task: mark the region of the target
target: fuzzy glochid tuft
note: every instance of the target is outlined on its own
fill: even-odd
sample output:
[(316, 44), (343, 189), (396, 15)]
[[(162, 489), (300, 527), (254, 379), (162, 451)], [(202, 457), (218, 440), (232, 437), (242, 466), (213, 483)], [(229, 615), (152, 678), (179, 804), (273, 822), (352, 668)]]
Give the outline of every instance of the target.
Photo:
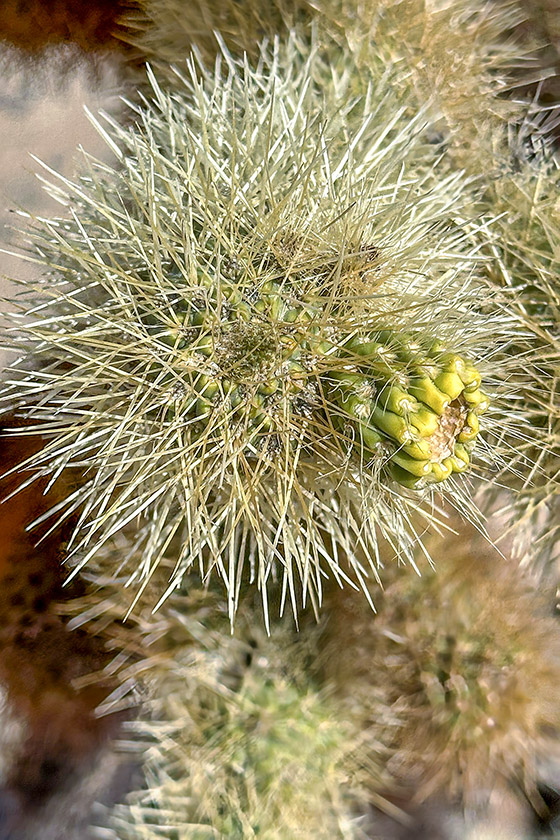
[(475, 269), (481, 231), (463, 209), (470, 183), (460, 174), (439, 174), (437, 149), (426, 139), (427, 117), (391, 94), (391, 67), (373, 62), (367, 77), (351, 63), (334, 71), (327, 52), (296, 36), (264, 47), (255, 69), (225, 51), (213, 73), (191, 57), (166, 94), (152, 76), (153, 99), (135, 107), (135, 125), (125, 128), (110, 120), (97, 126), (119, 159), (115, 169), (86, 157), (82, 178), (48, 188), (69, 210), (68, 217), (34, 222), (29, 258), (45, 267), (43, 280), (27, 288), (8, 343), (23, 354), (6, 376), (3, 403), (38, 424), (48, 441), (32, 462), (38, 477), (76, 467), (84, 478), (58, 511), (61, 518), (74, 513), (79, 521), (70, 547), (77, 571), (118, 531), (135, 526), (134, 549), (121, 565), (140, 589), (172, 546), (176, 562), (163, 598), (179, 586), (188, 569), (218, 573), (225, 582), (232, 619), (244, 584), (259, 586), (267, 615), (267, 584), (282, 579), (282, 604), (320, 603), (326, 577), (360, 586), (378, 575), (380, 541), (412, 564), (419, 533), (435, 516), (436, 493), (447, 494), (465, 515), (474, 516), (468, 486), (474, 475), (500, 470), (510, 459), (517, 420), (510, 382), (520, 360), (508, 351), (514, 337), (527, 370), (531, 359), (516, 315)]

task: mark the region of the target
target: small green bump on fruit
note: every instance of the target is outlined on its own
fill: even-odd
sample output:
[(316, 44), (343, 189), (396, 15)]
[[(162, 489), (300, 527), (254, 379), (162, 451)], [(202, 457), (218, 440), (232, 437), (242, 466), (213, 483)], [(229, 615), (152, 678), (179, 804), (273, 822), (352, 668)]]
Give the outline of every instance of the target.
[(207, 311), (200, 309), (196, 309), (192, 311), (190, 318), (190, 322), (191, 326), (200, 327), (204, 325), (207, 315)]
[(293, 308), (285, 312), (282, 320), (287, 323), (295, 323), (300, 320), (302, 310)]
[(489, 402), (485, 394), (477, 388), (473, 390), (465, 389), (463, 395), (465, 402), (476, 409), (477, 413), (481, 413), (485, 411), (489, 404)]
[(436, 357), (443, 364), (447, 363), (447, 360), (456, 359), (462, 361), (461, 357), (447, 351), (445, 347), (441, 341), (435, 340), (430, 346), (428, 352), (431, 357)]
[(434, 351), (433, 356), (442, 369), (442, 370), (459, 375), (463, 379), (468, 367), (467, 363), (463, 357), (455, 353)]
[(419, 377), (413, 376), (409, 387), (410, 393), (439, 415), (443, 414), (449, 404), (450, 400), (449, 396), (441, 392), (427, 376)]
[(453, 471), (454, 465), (454, 457), (452, 456), (448, 456), (450, 457), (445, 458), (441, 463), (442, 468), (449, 471), (449, 475), (451, 475)]
[(214, 351), (214, 343), (210, 335), (204, 335), (197, 339), (193, 346), (193, 350), (202, 354), (206, 356), (211, 356)]
[(379, 342), (375, 341), (362, 341), (358, 338), (354, 338), (346, 345), (346, 349), (350, 351), (353, 354), (369, 358), (374, 358), (376, 355), (383, 354), (387, 351), (387, 348)]
[(470, 454), (466, 446), (460, 443), (456, 443), (454, 451), (454, 457), (463, 463), (467, 466), (470, 461)]
[(451, 400), (458, 398), (464, 390), (464, 385), (458, 374), (449, 372), (442, 372), (435, 377), (435, 384), (440, 391), (449, 396)]
[(288, 363), (289, 371), (289, 375), (292, 380), (299, 380), (303, 381), (308, 379), (308, 374), (304, 367), (299, 363), (291, 359)]
[(449, 459), (445, 459), (440, 463), (435, 462), (431, 464), (432, 477), (438, 482), (441, 482), (445, 480), (451, 475), (452, 469), (452, 465)]
[(268, 396), (275, 393), (279, 390), (281, 383), (279, 379), (273, 379), (261, 384), (258, 387), (258, 393)]
[(409, 489), (419, 489), (426, 484), (426, 478), (424, 477), (420, 478), (411, 474), (411, 473), (401, 467), (397, 464), (390, 461), (389, 464), (389, 472), (392, 478), (400, 485)]
[(273, 420), (269, 415), (258, 412), (252, 420), (251, 426), (255, 428), (260, 432), (269, 432), (273, 425)]
[(195, 405), (195, 415), (197, 419), (202, 419), (208, 415), (211, 411), (212, 406), (208, 401), (203, 398), (197, 398)]
[(455, 473), (462, 473), (468, 468), (469, 464), (469, 460), (465, 461), (457, 456), (456, 451), (455, 454), (449, 459), (451, 463), (452, 467), (452, 471)]
[(356, 388), (363, 380), (363, 375), (359, 373), (355, 373), (348, 370), (330, 370), (325, 376), (325, 380), (327, 384), (335, 383), (334, 387), (339, 391), (347, 392), (351, 388)]
[(426, 476), (430, 471), (432, 465), (427, 461), (422, 461), (406, 455), (400, 451), (395, 453), (391, 456), (391, 460), (409, 473), (415, 476), (420, 477)]
[(409, 421), (422, 437), (428, 437), (435, 433), (438, 427), (439, 421), (439, 415), (426, 406), (422, 404), (418, 410), (409, 417)]
[(350, 415), (358, 419), (363, 420), (370, 417), (372, 410), (371, 403), (362, 399), (356, 395), (350, 395), (348, 398), (342, 401), (342, 405), (345, 411)]
[(400, 444), (406, 443), (412, 439), (412, 433), (406, 421), (401, 417), (389, 411), (385, 411), (378, 407), (375, 407), (372, 413), (372, 423)]
[(402, 447), (402, 451), (411, 457), (420, 460), (430, 460), (432, 454), (430, 446), (428, 441), (420, 438), (406, 444)]
[(236, 313), (237, 317), (246, 322), (251, 322), (254, 316), (254, 312), (253, 308), (254, 304), (250, 304), (244, 301), (236, 306)]
[(413, 411), (417, 411), (419, 407), (418, 403), (407, 393), (396, 386), (389, 385), (382, 390), (379, 396), (379, 403), (382, 408), (393, 412), (400, 416), (404, 416)]
[(365, 449), (373, 453), (378, 449), (385, 439), (380, 433), (376, 431), (365, 423), (361, 423), (359, 427), (359, 438)]
[(297, 340), (294, 336), (288, 335), (283, 335), (279, 337), (279, 342), (284, 351), (292, 351), (297, 348), (298, 344)]
[(465, 385), (465, 391), (474, 390), (479, 388), (481, 384), (481, 377), (479, 372), (473, 367), (467, 364), (465, 367), (464, 373), (461, 373), (461, 377)]
[(317, 329), (312, 332), (307, 334), (301, 345), (321, 356), (327, 356), (337, 347), (330, 341), (321, 336)]
[(218, 394), (219, 390), (218, 385), (215, 380), (205, 374), (201, 374), (195, 379), (194, 386), (198, 393), (208, 399), (211, 399)]
[(466, 420), (466, 424), (458, 436), (458, 441), (461, 443), (473, 441), (477, 436), (479, 432), (479, 421), (477, 415), (472, 411), (470, 411), (467, 416)]

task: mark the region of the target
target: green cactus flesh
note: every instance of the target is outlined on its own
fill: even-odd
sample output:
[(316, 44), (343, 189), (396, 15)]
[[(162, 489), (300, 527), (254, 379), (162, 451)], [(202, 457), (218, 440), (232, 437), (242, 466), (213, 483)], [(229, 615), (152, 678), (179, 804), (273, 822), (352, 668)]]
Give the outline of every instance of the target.
[(273, 452), (286, 419), (313, 418), (325, 429), (330, 428), (364, 464), (381, 461), (397, 483), (414, 489), (466, 470), (479, 428), (478, 418), (489, 403), (480, 388), (480, 376), (475, 367), (459, 355), (445, 351), (440, 342), (422, 342), (396, 330), (376, 329), (346, 336), (332, 324), (326, 328), (322, 319), (325, 303), (297, 298), (286, 285), (270, 280), (251, 288), (223, 282), (218, 286), (205, 275), (199, 276), (200, 298), (172, 302), (177, 318), (175, 325), (165, 328), (160, 321), (147, 327), (151, 334), (185, 359), (184, 387), (176, 389), (177, 399), (172, 410), (188, 417), (193, 435), (212, 436), (212, 424), (218, 429), (240, 427), (245, 448), (254, 452)]

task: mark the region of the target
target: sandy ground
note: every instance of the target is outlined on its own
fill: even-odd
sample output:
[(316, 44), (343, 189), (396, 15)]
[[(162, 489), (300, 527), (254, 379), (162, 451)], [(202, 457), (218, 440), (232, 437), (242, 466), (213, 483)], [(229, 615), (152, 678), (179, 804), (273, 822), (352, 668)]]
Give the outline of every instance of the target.
[[(19, 207), (33, 213), (61, 215), (62, 207), (47, 194), (36, 175), (41, 168), (31, 157), (31, 153), (64, 175), (73, 176), (79, 156), (77, 148), (80, 144), (89, 152), (105, 160), (110, 158), (107, 148), (84, 113), (85, 104), (93, 114), (102, 109), (114, 112), (119, 108), (120, 89), (115, 68), (107, 63), (93, 66), (64, 53), (54, 52), (38, 64), (23, 64), (16, 54), (0, 47), (0, 248), (6, 250), (17, 249), (18, 234), (11, 229), (26, 224), (15, 212)], [(0, 318), (10, 307), (9, 301), (2, 299), (14, 295), (13, 278), (27, 279), (33, 276), (34, 269), (20, 259), (0, 252)], [(0, 349), (0, 363), (5, 363), (9, 356)]]

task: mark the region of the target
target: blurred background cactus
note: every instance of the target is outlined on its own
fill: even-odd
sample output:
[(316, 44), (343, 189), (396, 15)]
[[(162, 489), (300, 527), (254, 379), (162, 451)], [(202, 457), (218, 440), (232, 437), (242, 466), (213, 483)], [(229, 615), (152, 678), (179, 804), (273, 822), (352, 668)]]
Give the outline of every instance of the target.
[[(35, 500), (24, 512), (28, 556), (34, 540), (70, 538), (59, 553), (47, 599), (65, 640), (76, 638), (77, 659), (59, 679), (100, 703), (95, 714), (108, 723), (85, 750), (119, 766), (118, 754), (132, 754), (140, 770), (126, 784), (139, 788), (113, 807), (82, 800), (92, 837), (353, 837), (536, 837), (555, 828), (557, 792), (557, 549), (558, 203), (554, 116), (540, 108), (533, 78), (552, 74), (521, 48), (543, 47), (543, 29), (527, 27), (526, 8), (517, 3), (317, 2), (274, 4), (152, 0), (105, 24), (154, 65), (147, 75), (133, 62), (136, 89), (120, 117), (95, 122), (115, 161), (111, 166), (84, 155), (75, 179), (47, 171), (49, 193), (64, 206), (60, 216), (26, 216), (24, 258), (42, 270), (36, 281), (23, 283), (3, 345), (19, 358), (4, 372), (2, 400), (11, 447), (23, 446), (19, 466), (10, 454), (5, 485)], [(84, 814), (61, 827), (42, 803), (33, 819), (52, 819), (51, 836), (82, 837)], [(32, 837), (39, 824), (13, 819), (17, 838)], [(19, 695), (8, 675), (3, 681), (16, 717)], [(41, 643), (26, 666), (40, 681)], [(13, 633), (15, 601), (6, 612), (8, 639)], [(52, 504), (39, 500), (45, 487), (57, 489)], [(12, 581), (27, 610), (26, 585)], [(32, 620), (33, 638), (52, 638)], [(68, 572), (77, 590), (59, 588)], [(8, 553), (8, 575), (18, 553)]]

